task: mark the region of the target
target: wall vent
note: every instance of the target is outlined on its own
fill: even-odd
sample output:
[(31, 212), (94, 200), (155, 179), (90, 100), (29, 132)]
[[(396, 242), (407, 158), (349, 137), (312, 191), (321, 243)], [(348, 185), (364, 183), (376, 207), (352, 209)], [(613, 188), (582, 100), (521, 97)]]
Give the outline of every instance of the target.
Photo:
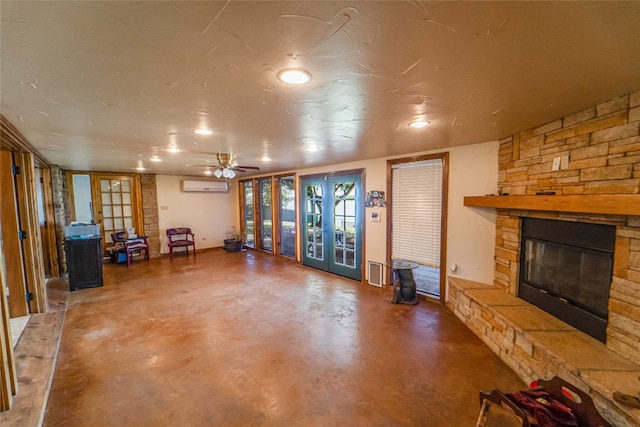
[(375, 286), (382, 287), (383, 281), (383, 264), (376, 262), (368, 261), (368, 283)]

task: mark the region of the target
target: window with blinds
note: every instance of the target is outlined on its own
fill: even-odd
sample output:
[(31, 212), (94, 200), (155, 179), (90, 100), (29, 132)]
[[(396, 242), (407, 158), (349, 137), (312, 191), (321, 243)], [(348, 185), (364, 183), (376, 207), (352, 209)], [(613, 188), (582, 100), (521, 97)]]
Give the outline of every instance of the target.
[(442, 205), (443, 159), (435, 159), (392, 165), (392, 258), (412, 261), (426, 266), (439, 267)]

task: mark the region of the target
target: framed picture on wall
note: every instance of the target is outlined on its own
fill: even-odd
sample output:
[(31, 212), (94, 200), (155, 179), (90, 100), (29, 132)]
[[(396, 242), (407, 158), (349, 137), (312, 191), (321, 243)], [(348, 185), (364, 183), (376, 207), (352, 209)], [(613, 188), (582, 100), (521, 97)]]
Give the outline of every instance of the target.
[(366, 197), (365, 206), (368, 207), (385, 207), (386, 203), (384, 195), (384, 191), (373, 190), (366, 193)]

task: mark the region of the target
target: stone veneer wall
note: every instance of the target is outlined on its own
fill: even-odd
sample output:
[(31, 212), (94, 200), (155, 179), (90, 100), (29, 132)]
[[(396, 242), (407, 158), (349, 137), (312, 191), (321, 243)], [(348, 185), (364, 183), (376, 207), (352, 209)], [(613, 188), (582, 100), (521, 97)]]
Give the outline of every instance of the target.
[[(498, 191), (512, 195), (534, 195), (539, 191), (553, 191), (561, 195), (592, 194), (640, 194), (640, 91), (596, 105), (588, 109), (507, 138), (500, 141)], [(496, 240), (494, 285), (512, 294), (517, 294), (520, 254), (520, 227), (522, 216), (608, 224), (616, 226), (616, 242), (613, 277), (610, 294), (607, 347), (636, 363), (640, 363), (640, 205), (638, 216), (579, 214), (498, 209), (496, 224)], [(570, 156), (567, 170), (552, 171), (553, 158), (566, 155)]]
[(140, 178), (142, 194), (143, 216), (144, 233), (148, 238), (148, 242), (150, 249), (150, 258), (156, 258), (160, 256), (160, 247), (159, 222), (157, 196), (156, 176), (149, 174), (142, 174)]
[(64, 228), (70, 221), (70, 213), (68, 204), (66, 202), (68, 194), (68, 190), (66, 187), (66, 178), (63, 170), (56, 166), (51, 166), (51, 171), (52, 187), (55, 221), (57, 247), (59, 270), (61, 276), (67, 273), (66, 254), (64, 247), (65, 238), (64, 235)]

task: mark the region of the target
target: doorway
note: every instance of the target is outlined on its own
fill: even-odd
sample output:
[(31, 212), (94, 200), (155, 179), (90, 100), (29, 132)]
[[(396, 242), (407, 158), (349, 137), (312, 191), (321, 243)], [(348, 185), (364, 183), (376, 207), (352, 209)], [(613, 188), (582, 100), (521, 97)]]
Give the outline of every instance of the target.
[(448, 153), (389, 160), (388, 165), (389, 219), (388, 232), (390, 244), (388, 249), (388, 263), (395, 259), (405, 260), (417, 263), (418, 267), (413, 272), (418, 293), (424, 295), (442, 300), (445, 294), (446, 276), (444, 269), (446, 262), (446, 229), (447, 217), (446, 213), (448, 186)]
[(104, 174), (95, 174), (87, 172), (70, 172), (69, 177), (70, 199), (72, 222), (100, 224), (102, 239), (103, 249), (113, 245), (111, 233), (133, 228), (138, 235), (144, 235), (139, 176), (135, 175)]
[(361, 281), (362, 273), (363, 208), (362, 173), (352, 173), (341, 175), (325, 175), (301, 178), (301, 202), (302, 264)]

